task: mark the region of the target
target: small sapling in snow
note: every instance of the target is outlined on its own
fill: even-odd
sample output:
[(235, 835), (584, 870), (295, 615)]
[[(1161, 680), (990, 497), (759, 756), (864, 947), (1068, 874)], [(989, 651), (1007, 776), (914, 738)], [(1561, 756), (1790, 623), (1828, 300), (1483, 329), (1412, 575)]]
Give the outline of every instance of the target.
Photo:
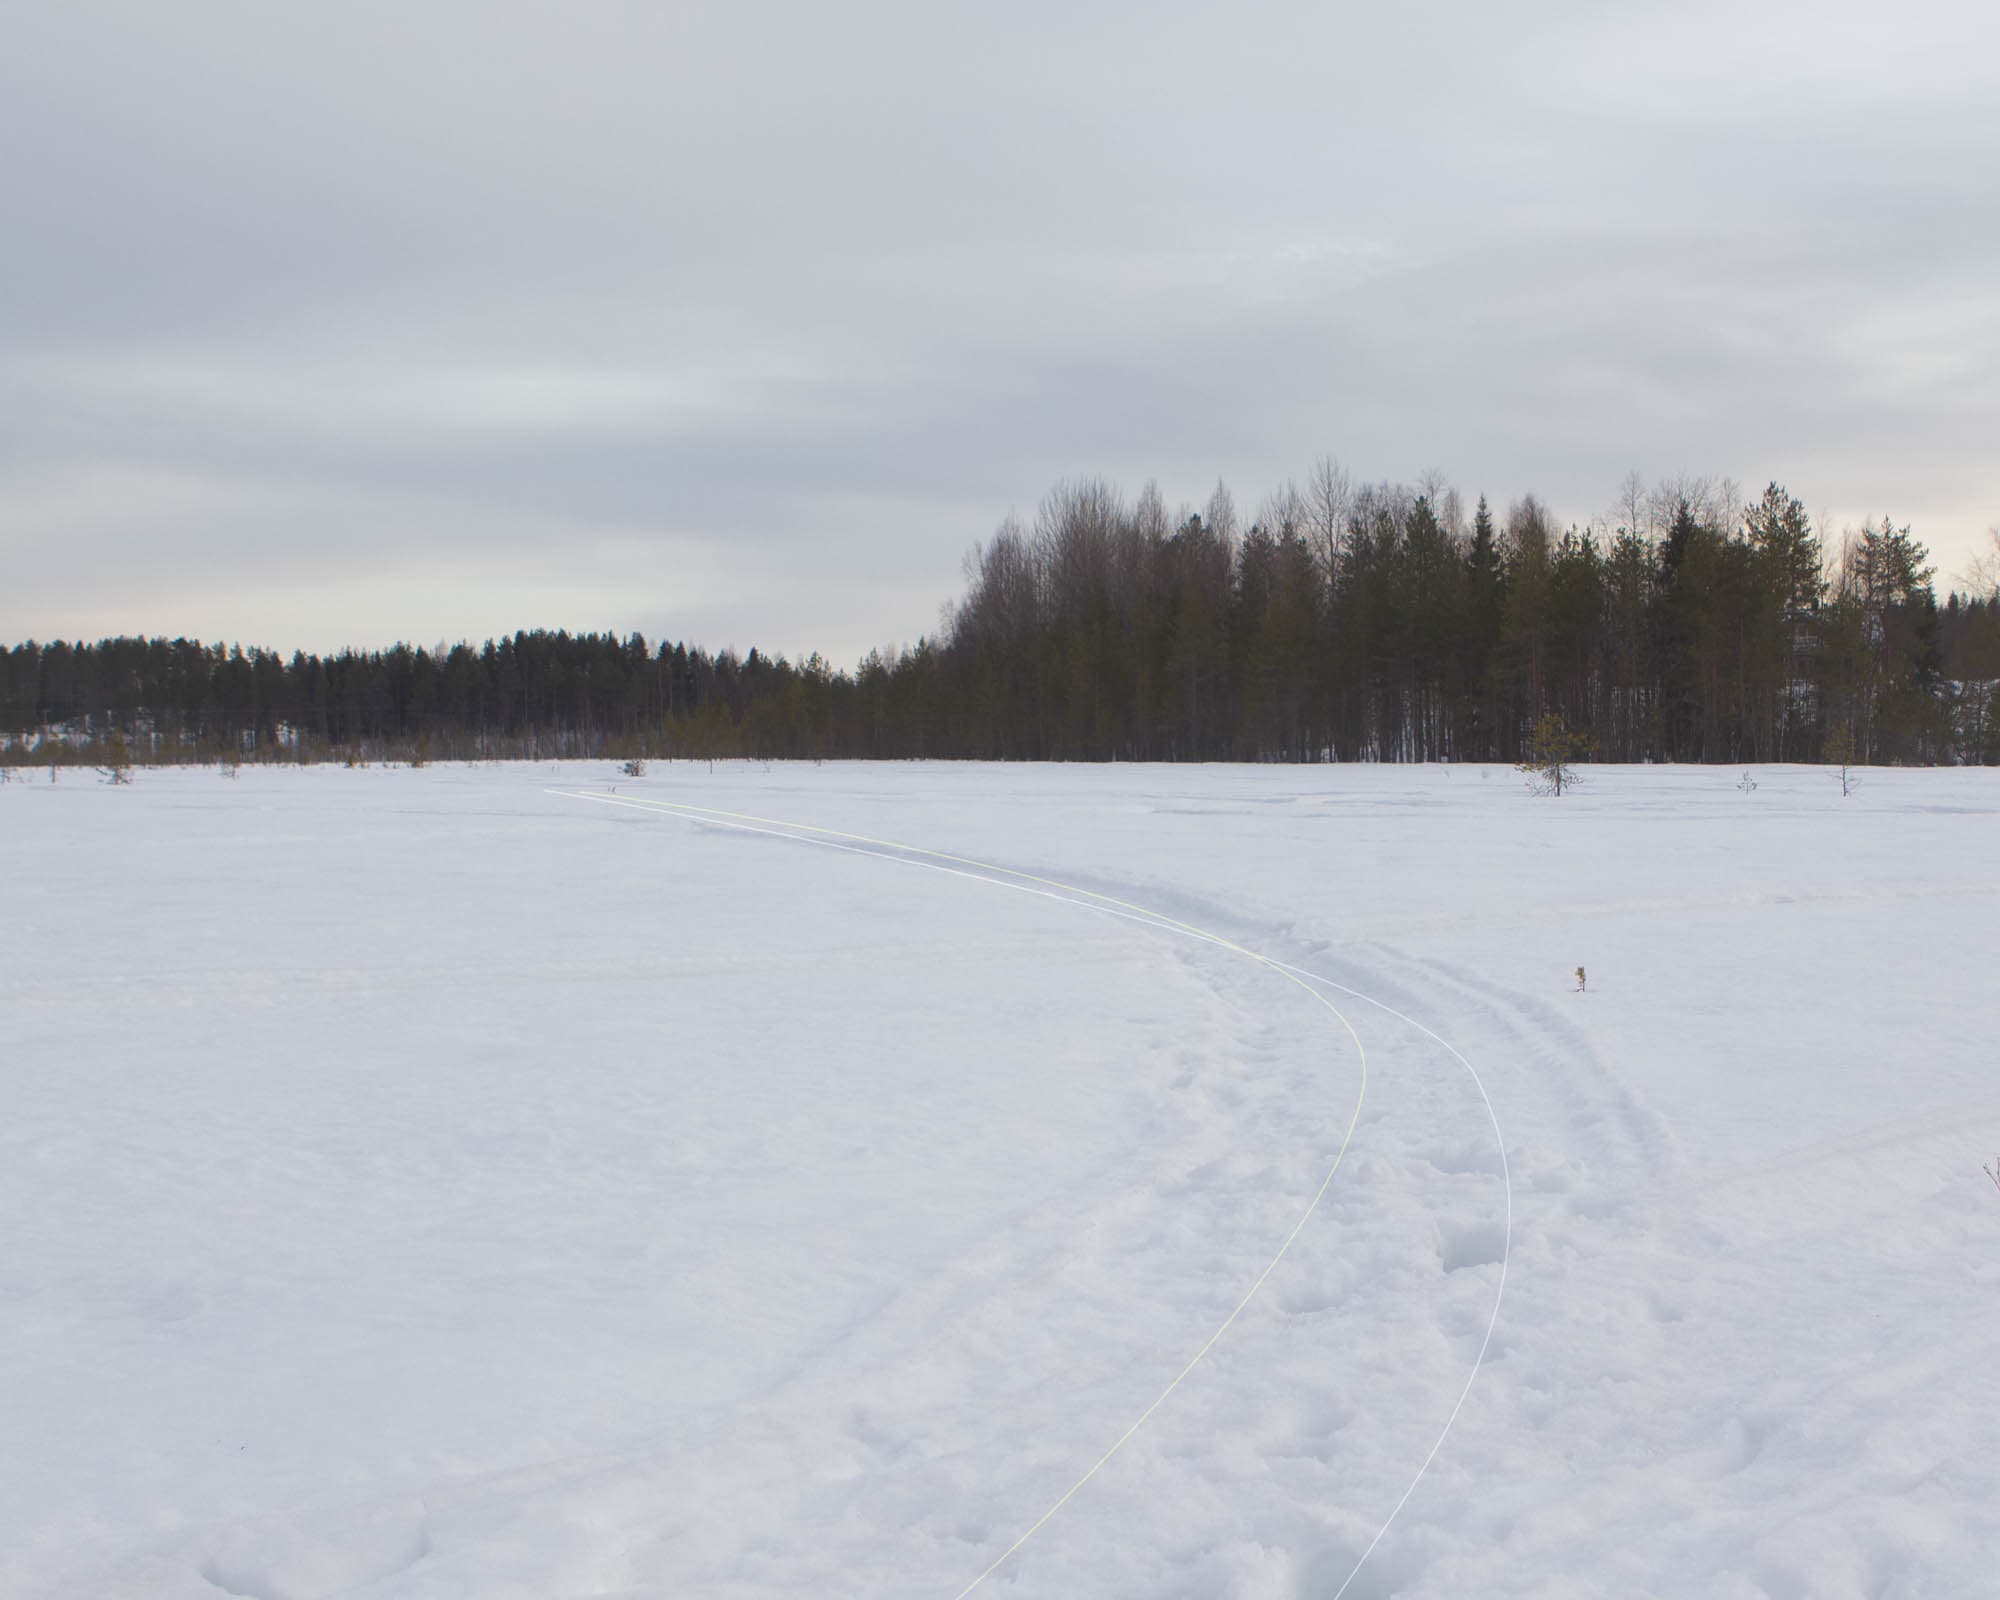
[(642, 759), (633, 758), (622, 763), (621, 771), (624, 776), (630, 778), (640, 778), (646, 775), (646, 762)]
[(1746, 770), (1736, 786), (1745, 795), (1753, 794), (1758, 787), (1750, 772)]
[(1559, 796), (1579, 779), (1575, 766), (1593, 747), (1593, 741), (1586, 734), (1570, 732), (1559, 715), (1546, 714), (1537, 719), (1517, 769), (1530, 776), (1530, 785), (1536, 792)]
[(1823, 746), (1823, 755), (1828, 764), (1835, 769), (1844, 799), (1851, 794), (1854, 784), (1849, 769), (1856, 757), (1856, 746), (1851, 726), (1842, 723), (1828, 733)]
[(1586, 974), (1584, 966), (1580, 965), (1575, 969), (1576, 985), (1576, 992), (1582, 993), (1586, 992)]
[(127, 744), (121, 732), (113, 732), (106, 746), (105, 764), (96, 768), (103, 782), (116, 785), (126, 785), (132, 781), (132, 762)]

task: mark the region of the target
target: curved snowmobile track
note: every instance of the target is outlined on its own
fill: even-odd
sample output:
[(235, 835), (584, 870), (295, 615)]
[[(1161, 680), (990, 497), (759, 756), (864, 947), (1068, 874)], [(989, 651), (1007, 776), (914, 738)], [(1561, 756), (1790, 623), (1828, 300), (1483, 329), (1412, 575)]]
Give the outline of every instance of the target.
[(1512, 1240), (1513, 1195), (1504, 1141), (1491, 1099), (1473, 1064), (1442, 1036), (1404, 1012), (1324, 976), (1264, 954), (1181, 919), (1077, 885), (969, 857), (809, 824), (641, 796), (549, 789), (553, 795), (803, 843), (943, 873), (1117, 917), (1205, 943), (1262, 965), (1305, 991), (1337, 1021), (1358, 1050), (1359, 1076), (1356, 1099), (1340, 1143), (1319, 1185), (1283, 1240), (1226, 1316), (1134, 1420), (1005, 1550), (951, 1598), (965, 1600), (1016, 1554), (1119, 1453), (1229, 1331), (1285, 1257), (1326, 1194), (1351, 1145), (1367, 1090), (1367, 1049), (1349, 1018), (1327, 996), (1328, 989), (1373, 1007), (1436, 1043), (1467, 1072), (1488, 1115), (1499, 1156), (1505, 1206), (1503, 1239), (1493, 1305), (1474, 1363), (1439, 1433), (1404, 1490), (1331, 1597), (1340, 1600), (1389, 1531), (1443, 1447), (1485, 1362), (1504, 1297)]

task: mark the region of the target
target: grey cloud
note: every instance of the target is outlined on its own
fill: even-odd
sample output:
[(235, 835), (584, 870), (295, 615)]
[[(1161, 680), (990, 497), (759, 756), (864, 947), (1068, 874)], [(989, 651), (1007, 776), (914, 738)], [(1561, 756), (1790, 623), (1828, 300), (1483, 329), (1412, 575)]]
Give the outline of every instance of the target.
[[(147, 593), (186, 611), (371, 638), (404, 628), (434, 569), (454, 573), (454, 616), (606, 626), (620, 618), (517, 615), (533, 599), (590, 606), (578, 560), (618, 561), (678, 594), (607, 582), (604, 604), (651, 628), (681, 616), (730, 638), (851, 649), (928, 630), (967, 544), (1058, 476), (1093, 470), (1197, 500), (1223, 474), (1245, 502), (1328, 451), (1371, 478), (1443, 468), (1469, 493), (1536, 491), (1579, 520), (1605, 505), (1627, 467), (1781, 476), (1815, 508), (1914, 517), (1950, 567), (2000, 510), (2000, 299), (1989, 268), (2000, 242), (2000, 127), (1986, 70), (2000, 32), (1983, 7), (1785, 4), (1754, 8), (1412, 4), (1359, 20), (1333, 7), (698, 8), (17, 6), (0, 25), (0, 137), (27, 157), (0, 167), (9, 246), (0, 256), (0, 633), (201, 626), (199, 615), (134, 619)], [(94, 613), (76, 556), (125, 597)], [(386, 574), (333, 595), (341, 558)], [(299, 583), (322, 586), (319, 610), (283, 603)]]

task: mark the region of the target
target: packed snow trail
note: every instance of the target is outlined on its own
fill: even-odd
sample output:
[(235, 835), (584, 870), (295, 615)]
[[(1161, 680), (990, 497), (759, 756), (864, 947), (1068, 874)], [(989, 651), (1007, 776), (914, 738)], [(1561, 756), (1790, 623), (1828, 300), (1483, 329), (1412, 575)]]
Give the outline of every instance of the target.
[(1335, 989), (1397, 1018), (1444, 1048), (1469, 1074), (1491, 1123), (1501, 1166), (1505, 1212), (1495, 1296), (1478, 1352), (1440, 1432), (1402, 1494), (1334, 1592), (1332, 1600), (1343, 1597), (1421, 1483), (1455, 1423), (1486, 1359), (1503, 1300), (1512, 1241), (1513, 1192), (1503, 1136), (1489, 1095), (1473, 1064), (1446, 1040), (1408, 1015), (1336, 981), (1265, 955), (1191, 923), (1117, 897), (1001, 865), (894, 841), (797, 822), (649, 798), (552, 789), (550, 795), (623, 807), (914, 866), (1046, 898), (1190, 937), (1270, 968), (1300, 988), (1337, 1019), (1356, 1047), (1360, 1065), (1356, 1100), (1336, 1154), (1313, 1195), (1276, 1250), (1228, 1314), (1160, 1392), (1096, 1460), (992, 1562), (952, 1598), (965, 1600), (1027, 1544), (1139, 1431), (1226, 1334), (1277, 1267), (1321, 1203), (1349, 1149), (1367, 1091), (1367, 1049), (1347, 1016), (1313, 985)]

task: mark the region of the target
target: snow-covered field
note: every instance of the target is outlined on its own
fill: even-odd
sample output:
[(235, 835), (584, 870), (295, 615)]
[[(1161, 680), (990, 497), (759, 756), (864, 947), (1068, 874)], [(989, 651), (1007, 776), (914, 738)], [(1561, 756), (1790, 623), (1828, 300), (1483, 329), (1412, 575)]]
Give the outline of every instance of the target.
[[(144, 773), (127, 789), (72, 775), (0, 790), (0, 1594), (118, 1600), (845, 1596), (957, 1600), (1144, 1415), (1143, 1426), (973, 1592), (1021, 1597), (1966, 1596), (2000, 1593), (2000, 1192), (1980, 1171), (2000, 1146), (2000, 772), (1867, 772), (1852, 799), (1816, 770), (1614, 769), (1559, 799), (1530, 797), (1511, 770), (664, 765), (636, 782), (594, 766)], [(853, 841), (744, 831), (645, 802), (703, 806), (947, 852), (1051, 883)], [(1151, 1407), (1270, 1265), (1269, 1278), (1181, 1383)]]

